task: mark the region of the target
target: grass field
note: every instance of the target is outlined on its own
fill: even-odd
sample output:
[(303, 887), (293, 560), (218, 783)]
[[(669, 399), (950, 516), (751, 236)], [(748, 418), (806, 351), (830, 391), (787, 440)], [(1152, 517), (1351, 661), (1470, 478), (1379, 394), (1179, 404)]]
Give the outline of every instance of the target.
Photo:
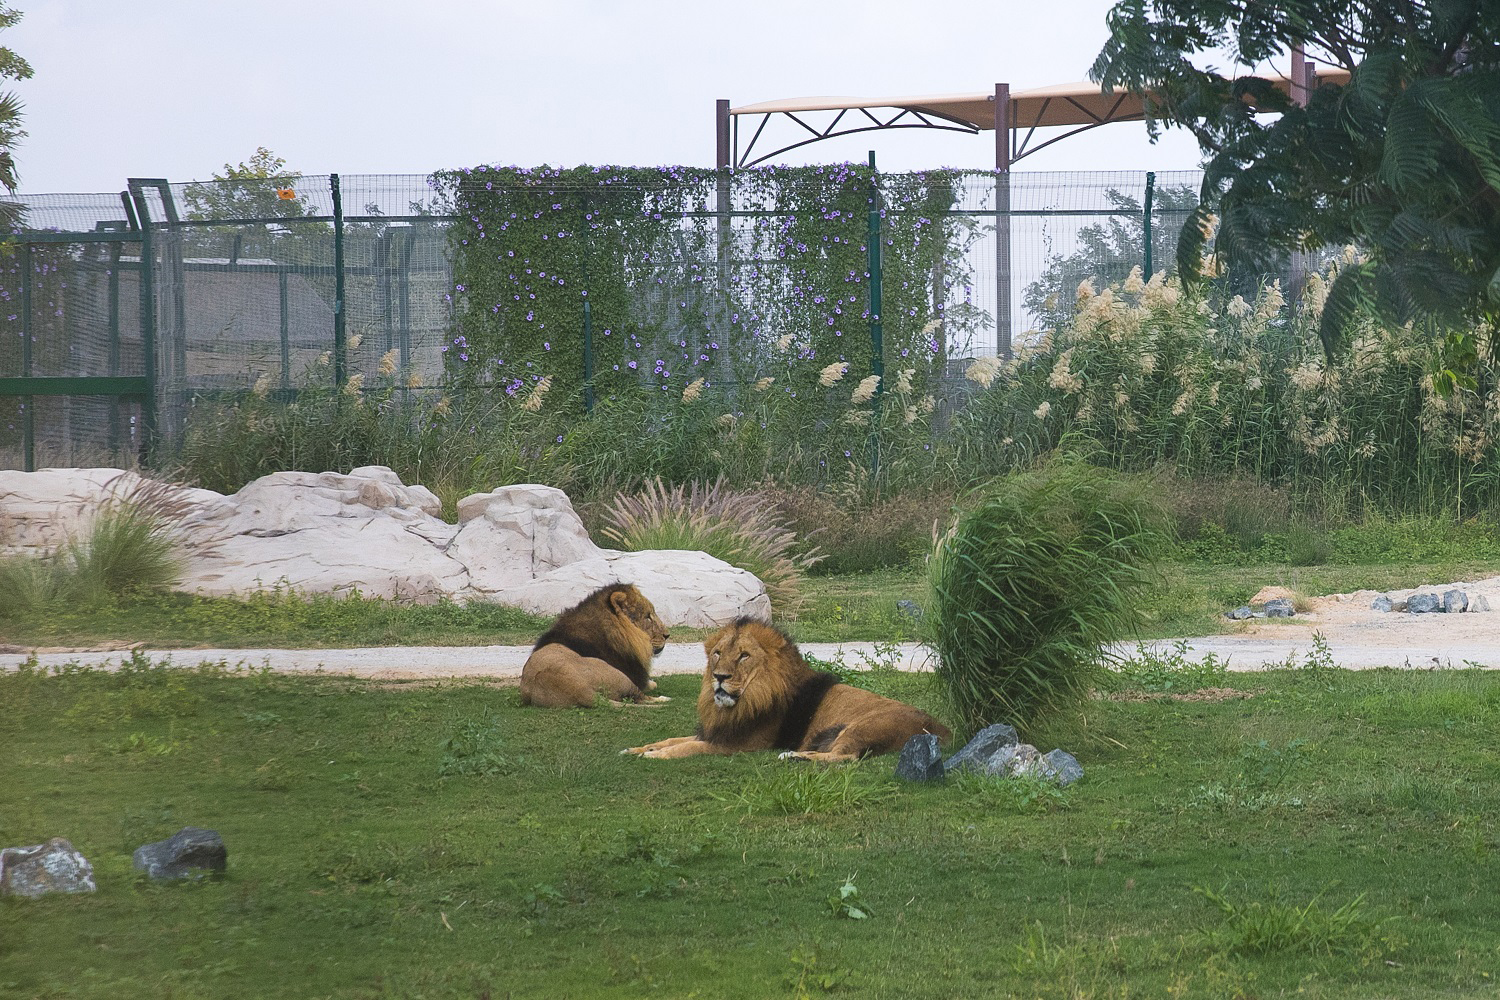
[[(194, 597), (182, 594), (128, 599), (112, 604), (64, 607), (19, 619), (0, 615), (0, 642), (28, 646), (84, 646), (104, 640), (143, 641), (154, 649), (287, 647), (324, 648), (375, 645), (457, 645), (530, 644), (551, 620), (498, 605), (406, 607), (378, 600), (341, 600), (316, 595), (300, 596), (272, 592), (245, 600)], [(1483, 577), (1500, 572), (1500, 560), (1471, 559), (1399, 564), (1339, 565), (1299, 568), (1273, 563), (1238, 566), (1214, 566), (1197, 563), (1165, 563), (1159, 584), (1144, 598), (1138, 638), (1147, 639), (1212, 634), (1233, 629), (1221, 616), (1268, 584), (1284, 585), (1310, 596), (1365, 588), (1389, 589)], [(806, 582), (807, 605), (799, 619), (787, 626), (799, 641), (879, 641), (916, 639), (916, 624), (896, 608), (899, 600), (923, 603), (927, 598), (925, 570), (914, 568), (811, 578)], [(674, 641), (700, 640), (708, 630), (673, 629)]]
[[(1069, 790), (972, 778), (919, 787), (896, 782), (889, 757), (829, 770), (757, 756), (651, 761), (619, 756), (619, 748), (692, 730), (695, 678), (664, 678), (672, 704), (650, 709), (545, 712), (518, 707), (515, 689), (482, 685), (394, 686), (335, 679), (160, 669), (144, 659), (120, 674), (0, 675), (0, 739), (8, 765), (0, 790), (0, 845), (66, 836), (96, 864), (97, 894), (0, 902), (0, 995), (30, 998), (525, 997), (1415, 997), (1494, 996), (1500, 975), (1493, 892), (1500, 879), (1500, 777), (1493, 746), (1500, 715), (1500, 673), (1343, 673), (1318, 666), (1228, 679), (1255, 697), (1217, 701), (1100, 700), (1028, 737), (1044, 749), (1060, 744), (1079, 756), (1088, 774)], [(231, 852), (227, 877), (194, 884), (146, 885), (132, 873), (130, 851), (187, 824), (220, 830)], [(877, 687), (942, 713), (926, 675), (878, 674)]]

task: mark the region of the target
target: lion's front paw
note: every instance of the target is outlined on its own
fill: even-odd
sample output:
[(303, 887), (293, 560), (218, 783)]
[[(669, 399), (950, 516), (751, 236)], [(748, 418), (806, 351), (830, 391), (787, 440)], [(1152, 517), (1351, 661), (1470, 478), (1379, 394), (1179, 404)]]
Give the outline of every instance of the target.
[(793, 751), (789, 750), (783, 752), (778, 755), (778, 759), (785, 760), (801, 760), (806, 759), (805, 753), (798, 751)]
[(618, 752), (622, 755), (643, 755), (647, 753), (647, 747), (632, 747), (623, 749)]

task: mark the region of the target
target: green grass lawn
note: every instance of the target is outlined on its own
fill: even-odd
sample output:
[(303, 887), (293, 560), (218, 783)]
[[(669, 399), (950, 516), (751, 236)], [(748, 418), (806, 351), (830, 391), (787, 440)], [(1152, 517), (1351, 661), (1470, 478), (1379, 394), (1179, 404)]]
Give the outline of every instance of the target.
[[(84, 646), (106, 640), (143, 641), (155, 649), (288, 647), (327, 648), (373, 645), (474, 645), (531, 643), (551, 620), (498, 605), (405, 607), (378, 600), (342, 600), (271, 593), (245, 600), (194, 597), (182, 594), (135, 599), (104, 606), (67, 607), (23, 618), (0, 617), (0, 642), (29, 646)], [(1309, 596), (1362, 589), (1393, 589), (1500, 574), (1500, 560), (1453, 560), (1393, 565), (1334, 565), (1299, 568), (1276, 564), (1222, 566), (1193, 563), (1166, 563), (1159, 584), (1144, 597), (1139, 639), (1167, 638), (1233, 631), (1221, 613), (1245, 601), (1265, 584), (1285, 585)], [(926, 602), (925, 570), (917, 567), (850, 575), (811, 577), (806, 583), (807, 605), (797, 622), (784, 623), (799, 641), (915, 640), (917, 625), (897, 609), (897, 601)], [(702, 639), (709, 630), (673, 629), (674, 642)]]
[[(1206, 702), (1098, 701), (1028, 737), (1044, 749), (1062, 744), (1080, 757), (1087, 776), (1071, 789), (970, 779), (923, 787), (897, 783), (889, 757), (826, 770), (755, 755), (659, 762), (619, 756), (619, 748), (692, 730), (695, 678), (664, 678), (670, 705), (646, 709), (547, 712), (519, 707), (515, 688), (455, 683), (426, 686), (159, 669), (143, 662), (121, 674), (1, 675), (0, 846), (66, 836), (96, 865), (97, 894), (0, 902), (0, 995), (22, 997), (362, 998), (595, 997), (1412, 997), (1495, 996), (1500, 970), (1493, 895), (1500, 882), (1500, 775), (1493, 744), (1500, 721), (1500, 673), (1292, 670), (1229, 678), (1254, 698)], [(231, 852), (227, 877), (195, 884), (146, 885), (130, 869), (131, 850), (188, 824), (220, 830)], [(880, 675), (878, 686), (943, 714), (927, 675)]]

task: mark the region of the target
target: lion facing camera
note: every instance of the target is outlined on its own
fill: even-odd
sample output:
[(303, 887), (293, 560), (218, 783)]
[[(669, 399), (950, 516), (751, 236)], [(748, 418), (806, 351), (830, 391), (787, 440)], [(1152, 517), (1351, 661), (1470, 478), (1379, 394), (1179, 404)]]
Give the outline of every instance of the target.
[(652, 658), (663, 649), (669, 636), (650, 601), (632, 584), (614, 584), (595, 591), (576, 606), (562, 613), (536, 643), (523, 668), (520, 686), (521, 704), (542, 707), (593, 707), (599, 694), (617, 706), (628, 702), (659, 703), (670, 699), (646, 694), (657, 686), (649, 677)]
[(751, 619), (742, 619), (712, 635), (705, 643), (707, 662), (698, 703), (699, 728), (696, 736), (671, 738), (621, 752), (653, 758), (674, 758), (705, 754), (726, 754), (762, 750), (783, 750), (782, 757), (831, 762), (850, 761), (868, 755), (899, 751), (914, 734), (931, 733), (945, 741), (951, 736), (949, 729), (922, 710), (840, 682), (834, 674), (810, 670), (795, 644), (776, 628)]

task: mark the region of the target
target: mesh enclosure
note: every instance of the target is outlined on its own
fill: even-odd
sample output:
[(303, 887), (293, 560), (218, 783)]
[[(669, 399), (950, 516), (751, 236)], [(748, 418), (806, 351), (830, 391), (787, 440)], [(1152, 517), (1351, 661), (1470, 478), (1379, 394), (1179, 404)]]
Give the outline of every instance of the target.
[[(112, 240), (21, 244), (0, 268), (0, 376), (43, 378), (143, 376), (147, 371), (140, 313), (140, 244)], [(0, 396), (0, 467), (21, 468), (29, 454), (32, 464), (43, 466), (108, 466), (132, 464), (144, 441), (142, 404), (105, 396), (39, 396)]]
[[(581, 397), (639, 386), (669, 390), (694, 377), (731, 387), (778, 375), (789, 362), (846, 363), (855, 375), (920, 359), (941, 379), (1070, 314), (1079, 281), (1120, 281), (1135, 266), (1172, 267), (1177, 233), (1196, 200), (1198, 172), (1157, 173), (1146, 212), (1148, 175), (1136, 172), (1008, 174), (945, 171), (880, 175), (849, 164), (817, 168), (756, 168), (723, 179), (708, 170), (597, 168), (570, 172), (474, 170), (419, 176), (338, 176), (293, 176), (192, 183), (133, 181), (130, 195), (35, 195), (14, 199), (22, 230), (122, 236), (115, 242), (26, 242), (32, 265), (27, 281), (18, 255), (4, 272), (0, 377), (153, 376), (151, 406), (99, 395), (0, 398), (0, 465), (24, 465), (27, 439), (37, 462), (130, 464), (149, 426), (167, 446), (181, 434), (196, 399), (295, 392), (357, 375), (354, 386), (420, 388), (476, 382), (517, 391), (550, 375)], [(879, 218), (884, 340), (879, 359), (872, 354), (868, 220), (873, 207)], [(18, 302), (29, 283), (31, 347)], [(143, 354), (154, 337), (154, 372)]]

